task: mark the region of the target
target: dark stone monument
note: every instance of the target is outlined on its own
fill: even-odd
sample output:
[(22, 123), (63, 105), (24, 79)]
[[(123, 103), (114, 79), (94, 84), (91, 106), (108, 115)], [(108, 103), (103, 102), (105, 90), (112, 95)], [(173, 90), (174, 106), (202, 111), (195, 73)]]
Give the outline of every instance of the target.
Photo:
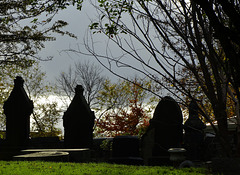
[(142, 155), (144, 159), (144, 164), (151, 165), (164, 165), (169, 164), (169, 155), (168, 148), (180, 148), (183, 140), (183, 128), (182, 123), (183, 121), (182, 112), (179, 106), (176, 101), (172, 98), (167, 96), (162, 99), (157, 106), (153, 115), (153, 117), (150, 121), (150, 125), (145, 133), (142, 137)]
[(23, 147), (27, 146), (29, 140), (30, 128), (30, 116), (33, 111), (33, 103), (29, 98), (26, 93), (23, 87), (24, 82), (23, 78), (18, 76), (14, 81), (14, 87), (9, 97), (4, 104), (3, 109), (4, 107), (4, 112), (6, 116), (6, 140), (7, 144), (11, 147)]
[(63, 118), (64, 134), (64, 142), (65, 148), (90, 148), (92, 144), (93, 138), (93, 129), (95, 116), (93, 110), (92, 112), (83, 95), (84, 88), (80, 85), (77, 85), (75, 89), (75, 95), (70, 105), (67, 110), (64, 114)]
[(52, 148), (53, 149), (64, 148), (63, 144), (60, 140), (58, 136), (53, 136), (55, 137), (39, 137), (31, 138), (29, 146), (29, 148), (37, 149), (36, 148), (40, 149), (44, 149), (45, 147), (45, 149), (49, 148), (48, 149)]
[(114, 137), (112, 145), (112, 158), (109, 160), (113, 163), (123, 164), (132, 165), (143, 165), (143, 160), (140, 156), (140, 142), (138, 137), (136, 136), (116, 136), (118, 137)]
[(187, 159), (192, 161), (201, 160), (203, 157), (203, 149), (204, 137), (204, 133), (203, 129), (207, 128), (206, 127), (206, 125), (202, 122), (198, 116), (198, 107), (196, 101), (192, 101), (189, 106), (189, 117), (184, 124), (185, 135), (184, 139), (185, 147), (187, 150)]
[(92, 160), (96, 162), (108, 162), (112, 155), (112, 148), (113, 138), (111, 137), (102, 137), (100, 138), (94, 138), (93, 141), (93, 145), (91, 149), (92, 151)]

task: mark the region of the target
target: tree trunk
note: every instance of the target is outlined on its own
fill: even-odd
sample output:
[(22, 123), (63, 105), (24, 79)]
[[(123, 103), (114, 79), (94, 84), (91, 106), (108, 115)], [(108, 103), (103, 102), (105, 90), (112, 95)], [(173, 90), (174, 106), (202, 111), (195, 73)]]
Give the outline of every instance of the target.
[(235, 156), (240, 157), (240, 116), (239, 115), (240, 111), (239, 107), (239, 103), (237, 103), (236, 107), (236, 111), (238, 111), (236, 118), (237, 116), (237, 155)]
[(217, 111), (216, 110), (214, 111), (218, 125), (219, 134), (218, 132), (217, 137), (222, 147), (222, 148), (221, 152), (222, 156), (226, 157), (230, 157), (232, 156), (232, 152), (230, 143), (228, 130), (227, 115), (225, 110), (224, 109), (220, 110), (219, 111), (219, 107)]

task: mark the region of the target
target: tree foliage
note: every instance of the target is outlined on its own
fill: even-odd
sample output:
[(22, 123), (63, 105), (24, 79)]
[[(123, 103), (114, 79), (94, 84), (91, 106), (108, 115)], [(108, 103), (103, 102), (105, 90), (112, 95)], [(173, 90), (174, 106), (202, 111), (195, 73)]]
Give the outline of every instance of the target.
[(2, 106), (0, 112), (0, 127), (3, 131), (6, 127), (6, 118), (3, 112), (3, 105), (9, 96), (13, 88), (13, 81), (16, 76), (22, 76), (25, 82), (24, 87), (30, 99), (33, 100), (34, 106), (34, 111), (32, 116), (31, 114), (31, 130), (35, 132), (39, 132), (34, 136), (59, 135), (60, 133), (60, 129), (55, 127), (60, 119), (61, 112), (60, 108), (55, 100), (50, 100), (48, 96), (54, 92), (54, 88), (50, 84), (45, 82), (45, 73), (41, 71), (38, 62), (32, 60), (31, 67), (24, 67), (17, 65), (6, 65), (2, 67), (0, 86), (0, 91), (1, 95), (0, 102), (0, 106)]
[(62, 134), (60, 128), (57, 128), (57, 124), (59, 124), (60, 117), (62, 113), (62, 112), (59, 108), (57, 101), (48, 101), (50, 102), (39, 103), (41, 104), (37, 103), (35, 106), (35, 109), (32, 117), (33, 119), (32, 126), (32, 130), (33, 132), (31, 134), (32, 137), (41, 137), (58, 136)]
[(149, 125), (149, 120), (150, 118), (142, 108), (141, 104), (138, 104), (137, 100), (133, 101), (134, 100), (131, 100), (129, 105), (129, 111), (122, 109), (117, 112), (109, 112), (107, 113), (98, 121), (97, 126), (97, 134), (102, 134), (105, 136), (109, 137), (113, 137), (121, 135), (136, 135), (141, 136), (146, 130)]
[(75, 4), (78, 3), (80, 8), (81, 2), (76, 0), (72, 1), (46, 0), (29, 0), (25, 1), (21, 0), (10, 0), (6, 1), (0, 1), (0, 25), (1, 29), (0, 36), (0, 64), (17, 64), (22, 66), (26, 66), (29, 64), (23, 64), (24, 60), (27, 60), (35, 58), (40, 59), (36, 55), (39, 50), (44, 47), (44, 42), (54, 40), (55, 38), (49, 35), (53, 32), (61, 34), (62, 35), (66, 34), (72, 37), (76, 37), (74, 35), (66, 31), (63, 31), (62, 28), (67, 25), (67, 22), (60, 20), (53, 22), (53, 18), (58, 11), (65, 8), (71, 4)]
[(151, 98), (150, 94), (145, 90), (141, 87), (151, 88), (151, 81), (145, 81), (135, 78), (134, 80), (135, 84), (133, 84), (128, 81), (118, 81), (118, 83), (112, 83), (108, 80), (105, 82), (104, 87), (99, 93), (101, 94), (100, 99), (99, 110), (104, 112), (99, 117), (96, 122), (96, 134), (107, 136), (112, 136), (110, 137), (121, 135), (136, 135), (141, 136), (149, 125), (148, 121), (150, 117), (152, 109), (152, 102), (155, 102)]

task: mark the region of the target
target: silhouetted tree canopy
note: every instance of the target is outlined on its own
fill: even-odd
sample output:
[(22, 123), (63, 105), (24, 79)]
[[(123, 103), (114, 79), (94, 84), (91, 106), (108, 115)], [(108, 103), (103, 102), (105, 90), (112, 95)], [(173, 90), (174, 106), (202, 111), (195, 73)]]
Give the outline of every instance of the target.
[(53, 17), (58, 11), (67, 7), (68, 5), (76, 3), (76, 1), (70, 1), (48, 0), (8, 0), (6, 1), (1, 1), (0, 4), (0, 64), (17, 64), (21, 66), (27, 66), (32, 65), (27, 61), (30, 59), (41, 59), (35, 55), (39, 50), (44, 47), (44, 42), (48, 41), (56, 39), (48, 34), (52, 32), (69, 35), (74, 37), (74, 35), (66, 31), (60, 30), (67, 25), (67, 22), (61, 20), (53, 21)]

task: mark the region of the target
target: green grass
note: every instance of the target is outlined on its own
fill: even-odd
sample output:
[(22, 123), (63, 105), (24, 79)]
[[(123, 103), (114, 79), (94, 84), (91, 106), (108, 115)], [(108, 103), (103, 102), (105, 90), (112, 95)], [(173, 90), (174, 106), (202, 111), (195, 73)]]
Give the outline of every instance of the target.
[(30, 161), (0, 161), (0, 174), (3, 175), (48, 175), (48, 174), (55, 175), (102, 175), (100, 174), (107, 175), (116, 175), (114, 174), (121, 175), (154, 175), (158, 174), (181, 175), (187, 175), (191, 174), (198, 175), (209, 174), (206, 169), (198, 168), (192, 168), (176, 169), (172, 167), (159, 167), (137, 166), (133, 166), (121, 165), (102, 163), (60, 163), (52, 162)]

